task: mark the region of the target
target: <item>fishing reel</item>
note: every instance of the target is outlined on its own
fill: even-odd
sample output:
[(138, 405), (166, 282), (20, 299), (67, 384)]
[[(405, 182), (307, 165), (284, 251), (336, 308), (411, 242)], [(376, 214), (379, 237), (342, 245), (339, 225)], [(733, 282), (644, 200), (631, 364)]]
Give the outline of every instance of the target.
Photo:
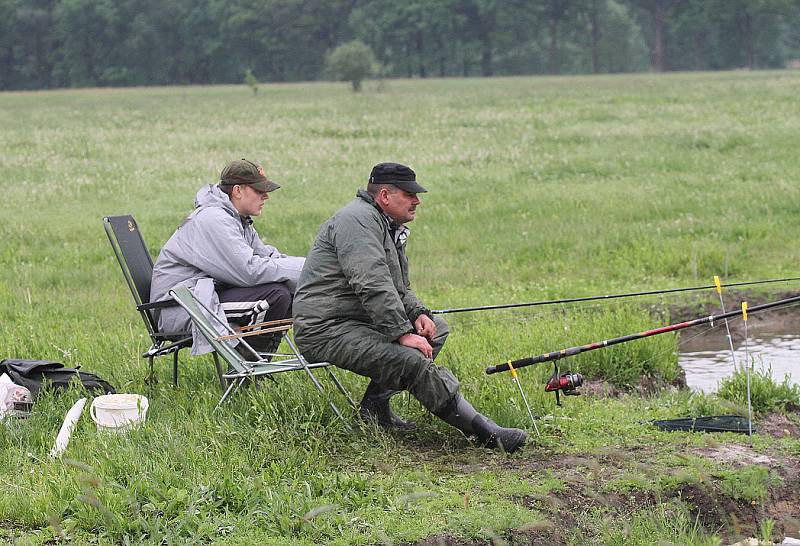
[(576, 396), (582, 394), (576, 390), (583, 384), (583, 376), (578, 373), (574, 373), (569, 370), (563, 373), (559, 373), (558, 365), (554, 361), (554, 371), (545, 386), (545, 392), (554, 392), (556, 397), (556, 405), (561, 406), (559, 393), (562, 392), (566, 396)]

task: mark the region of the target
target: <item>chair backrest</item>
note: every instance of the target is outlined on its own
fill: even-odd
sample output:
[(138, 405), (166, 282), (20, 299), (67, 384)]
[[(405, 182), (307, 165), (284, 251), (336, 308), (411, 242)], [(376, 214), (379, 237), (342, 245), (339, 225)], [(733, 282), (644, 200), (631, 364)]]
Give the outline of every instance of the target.
[(178, 285), (171, 290), (170, 293), (174, 299), (189, 315), (202, 334), (219, 356), (238, 372), (247, 372), (251, 368), (240, 354), (226, 342), (218, 339), (219, 333), (210, 320), (203, 311), (192, 293), (186, 286)]
[[(139, 230), (138, 224), (130, 214), (121, 216), (109, 216), (104, 218), (104, 227), (120, 267), (131, 292), (134, 302), (138, 307), (149, 302), (151, 282), (153, 267), (153, 261)], [(158, 332), (157, 322), (150, 310), (139, 309), (151, 335)]]

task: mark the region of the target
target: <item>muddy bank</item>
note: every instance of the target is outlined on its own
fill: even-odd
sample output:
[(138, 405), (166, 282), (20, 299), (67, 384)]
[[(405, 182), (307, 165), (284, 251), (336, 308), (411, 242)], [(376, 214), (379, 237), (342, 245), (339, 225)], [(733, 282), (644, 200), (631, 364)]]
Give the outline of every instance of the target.
[[(673, 510), (674, 504), (682, 504), (705, 533), (718, 535), (726, 545), (748, 537), (757, 537), (764, 522), (770, 519), (775, 522), (773, 537), (800, 536), (800, 456), (777, 445), (757, 451), (750, 447), (746, 437), (742, 436), (729, 443), (718, 445), (711, 439), (706, 447), (682, 448), (680, 442), (672, 446), (650, 445), (604, 448), (594, 453), (576, 454), (541, 453), (531, 459), (510, 458), (501, 463), (505, 469), (536, 485), (544, 472), (566, 486), (546, 493), (519, 496), (512, 500), (542, 516), (535, 523), (519, 529), (509, 530), (495, 537), (466, 540), (446, 534), (429, 537), (413, 544), (420, 546), (546, 545), (574, 543), (594, 543), (598, 542), (597, 513), (610, 522), (616, 521), (623, 527), (637, 511)], [(762, 433), (778, 438), (800, 438), (800, 407), (791, 405), (787, 414), (773, 413), (757, 419), (756, 423)], [(729, 487), (730, 473), (762, 467), (769, 476), (765, 483), (765, 494), (755, 499), (740, 495)], [(462, 465), (466, 474), (490, 469), (479, 464)], [(624, 488), (613, 484), (629, 483)]]
[[(748, 314), (748, 331), (754, 333), (760, 331), (786, 331), (793, 330), (800, 333), (800, 305), (793, 304), (786, 307)], [(740, 304), (745, 301), (751, 307), (784, 299), (800, 296), (800, 291), (788, 291), (767, 295), (755, 292), (742, 291), (722, 296), (726, 312), (742, 309)], [(674, 323), (722, 313), (723, 311), (718, 301), (709, 301), (705, 300), (692, 303), (677, 304), (669, 306), (670, 322)], [(732, 332), (743, 334), (744, 325), (742, 319), (738, 318), (729, 322)]]
[(543, 516), (541, 520), (524, 528), (511, 530), (489, 539), (466, 540), (447, 535), (434, 536), (415, 543), (419, 546), (494, 545), (545, 545), (575, 543), (592, 543), (598, 539), (596, 525), (585, 515), (600, 513), (609, 520), (619, 520), (621, 525), (635, 512), (655, 509), (671, 500), (683, 504), (706, 533), (718, 535), (726, 545), (745, 538), (759, 535), (760, 526), (768, 519), (775, 521), (774, 536), (800, 536), (800, 464), (797, 459), (777, 453), (766, 455), (755, 453), (745, 443), (690, 451), (692, 455), (713, 461), (721, 469), (737, 468), (744, 464), (767, 466), (777, 476), (764, 499), (759, 501), (733, 498), (725, 489), (722, 481), (712, 472), (695, 480), (681, 481), (680, 469), (666, 470), (664, 483), (674, 479), (674, 485), (655, 489), (632, 489), (628, 491), (605, 491), (604, 485), (632, 472), (648, 473), (653, 471), (657, 454), (648, 450), (630, 450), (594, 455), (561, 457), (553, 456), (536, 462), (536, 468), (518, 469), (523, 475), (544, 467), (569, 486), (560, 491), (519, 497), (515, 501)]

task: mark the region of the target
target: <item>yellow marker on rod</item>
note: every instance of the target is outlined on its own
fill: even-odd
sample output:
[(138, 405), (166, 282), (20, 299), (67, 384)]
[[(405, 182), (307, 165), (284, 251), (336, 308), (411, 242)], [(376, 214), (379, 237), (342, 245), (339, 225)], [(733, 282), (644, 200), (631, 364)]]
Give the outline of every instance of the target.
[[(733, 346), (732, 339), (727, 317), (724, 320), (726, 331), (727, 336), (734, 369), (736, 369), (736, 362), (735, 351)], [(720, 280), (720, 276), (715, 275), (714, 278), (715, 287), (718, 294), (721, 306), (722, 312), (724, 315), (726, 311), (723, 298), (721, 293), (722, 289)]]
[(748, 345), (747, 320), (747, 311), (748, 305), (746, 301), (741, 303), (742, 314), (744, 325), (745, 351), (745, 366), (747, 390), (748, 414), (748, 436), (752, 439), (752, 413), (751, 404), (750, 381), (750, 363)]
[(525, 404), (531, 420), (535, 430), (537, 434), (537, 436), (541, 436), (537, 426), (535, 420), (528, 402), (520, 383), (517, 371), (513, 366), (512, 361), (509, 359), (508, 364), (510, 373), (511, 371), (512, 379), (518, 388), (518, 389)]

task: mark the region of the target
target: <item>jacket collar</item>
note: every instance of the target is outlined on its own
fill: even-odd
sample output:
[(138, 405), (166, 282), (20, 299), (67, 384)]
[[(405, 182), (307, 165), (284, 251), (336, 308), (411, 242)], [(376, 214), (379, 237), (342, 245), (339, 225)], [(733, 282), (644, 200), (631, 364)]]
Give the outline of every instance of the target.
[(410, 233), (410, 229), (404, 224), (399, 224), (390, 217), (386, 215), (370, 194), (365, 190), (359, 189), (356, 195), (356, 197), (363, 200), (377, 209), (386, 222), (389, 231), (395, 243), (404, 246)]

